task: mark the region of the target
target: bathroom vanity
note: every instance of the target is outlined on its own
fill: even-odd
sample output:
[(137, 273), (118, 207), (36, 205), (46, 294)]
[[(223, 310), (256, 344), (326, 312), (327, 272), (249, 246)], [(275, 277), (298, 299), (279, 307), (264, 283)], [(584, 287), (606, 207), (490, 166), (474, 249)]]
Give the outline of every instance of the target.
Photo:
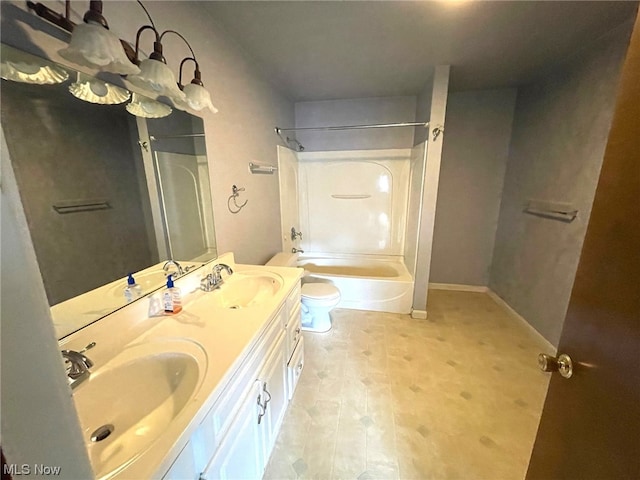
[[(232, 254), (225, 254), (201, 268), (179, 278), (175, 283), (183, 290), (183, 310), (175, 315), (154, 315), (161, 291), (141, 299), (60, 341), (61, 349), (80, 351), (95, 341), (95, 345), (83, 353), (92, 360), (91, 375), (73, 389), (73, 397), (96, 478), (222, 479), (229, 478), (261, 478), (304, 365), (304, 343), (300, 329), (300, 268), (236, 265)], [(220, 287), (210, 292), (200, 291), (200, 281), (218, 264), (226, 264), (234, 271)]]

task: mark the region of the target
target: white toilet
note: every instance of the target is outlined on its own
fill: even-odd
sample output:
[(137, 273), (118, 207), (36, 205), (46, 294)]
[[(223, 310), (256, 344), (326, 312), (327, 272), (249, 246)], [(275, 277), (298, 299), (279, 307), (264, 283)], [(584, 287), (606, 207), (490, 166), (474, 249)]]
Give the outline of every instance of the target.
[[(331, 320), (329, 312), (339, 303), (341, 297), (340, 292), (332, 283), (326, 282), (317, 282), (308, 277), (303, 279), (301, 294), (301, 312), (302, 330), (310, 331), (319, 333), (328, 332), (331, 328)], [(275, 255), (266, 265), (279, 266), (296, 267), (298, 254), (291, 254), (282, 252)]]

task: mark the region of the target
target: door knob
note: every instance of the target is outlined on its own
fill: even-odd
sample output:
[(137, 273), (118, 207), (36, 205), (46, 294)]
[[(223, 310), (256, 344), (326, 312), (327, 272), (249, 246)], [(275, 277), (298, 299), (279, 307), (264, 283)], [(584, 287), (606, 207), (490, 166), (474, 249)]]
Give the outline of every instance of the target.
[(557, 357), (558, 358), (542, 353), (538, 355), (538, 365), (541, 370), (545, 372), (559, 372), (561, 376), (568, 379), (572, 376), (573, 370), (573, 364), (571, 358), (566, 354), (562, 354)]

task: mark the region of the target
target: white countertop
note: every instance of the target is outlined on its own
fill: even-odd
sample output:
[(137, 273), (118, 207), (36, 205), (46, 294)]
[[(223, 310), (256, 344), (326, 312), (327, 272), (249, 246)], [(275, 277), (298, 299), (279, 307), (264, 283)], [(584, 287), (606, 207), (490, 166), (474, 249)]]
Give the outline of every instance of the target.
[[(302, 269), (294, 268), (235, 264), (233, 254), (224, 254), (210, 264), (225, 263), (232, 267), (235, 272), (272, 272), (283, 278), (283, 284), (278, 292), (258, 307), (248, 307), (235, 310), (213, 307), (212, 296), (216, 293), (196, 290), (183, 296), (183, 309), (179, 314), (148, 317), (149, 299), (141, 299), (61, 341), (61, 348), (80, 350), (91, 341), (97, 345), (86, 353), (94, 363), (93, 371), (98, 369), (130, 344), (162, 338), (189, 339), (201, 345), (206, 353), (207, 361), (206, 372), (200, 386), (195, 395), (160, 437), (142, 454), (137, 457), (115, 476), (102, 478), (156, 478), (164, 474), (198, 425), (223, 391), (224, 387), (236, 372), (243, 360), (255, 345), (266, 325), (286, 299), (301, 277)], [(186, 275), (176, 281), (176, 285), (186, 292), (199, 285), (200, 278), (210, 272), (210, 267), (206, 266), (201, 269)], [(82, 383), (77, 389), (82, 389)]]

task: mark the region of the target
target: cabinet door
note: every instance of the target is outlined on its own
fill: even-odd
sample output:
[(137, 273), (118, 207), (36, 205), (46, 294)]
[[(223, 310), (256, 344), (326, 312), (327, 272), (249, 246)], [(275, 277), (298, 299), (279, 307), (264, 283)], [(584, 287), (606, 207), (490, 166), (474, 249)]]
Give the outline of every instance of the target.
[(258, 402), (262, 388), (262, 383), (256, 381), (245, 398), (231, 426), (206, 470), (201, 474), (201, 479), (206, 480), (249, 479), (261, 478), (263, 471), (264, 459), (262, 449), (262, 441), (258, 421), (258, 414), (263, 411)]
[(288, 364), (288, 399), (291, 400), (303, 369), (304, 365), (304, 337), (300, 337), (293, 354)]
[(266, 414), (263, 422), (261, 422), (260, 428), (263, 439), (265, 466), (271, 452), (281, 425), (288, 402), (286, 361), (287, 359), (286, 336), (284, 332), (275, 343), (269, 355), (260, 375), (262, 404), (265, 405)]

